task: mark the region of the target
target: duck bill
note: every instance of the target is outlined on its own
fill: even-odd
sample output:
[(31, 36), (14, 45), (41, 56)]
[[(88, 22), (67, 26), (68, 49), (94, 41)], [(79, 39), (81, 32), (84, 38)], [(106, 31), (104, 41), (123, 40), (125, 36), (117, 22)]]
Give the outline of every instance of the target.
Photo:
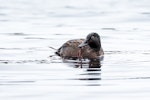
[(81, 43), (78, 47), (81, 48), (88, 45), (87, 41), (85, 41)]

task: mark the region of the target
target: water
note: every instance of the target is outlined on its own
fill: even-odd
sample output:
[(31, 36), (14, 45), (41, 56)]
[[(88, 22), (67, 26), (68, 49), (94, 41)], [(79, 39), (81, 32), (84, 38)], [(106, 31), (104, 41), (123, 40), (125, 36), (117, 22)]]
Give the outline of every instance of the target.
[[(0, 0), (0, 73), (0, 99), (3, 100), (46, 100), (75, 100), (80, 99), (85, 100), (102, 99), (111, 100), (109, 99), (120, 100), (134, 100), (132, 99), (141, 100), (149, 100), (150, 96), (150, 59), (150, 49), (149, 45), (150, 29), (149, 30), (150, 22), (150, 0), (71, 0)], [(70, 39), (81, 38), (85, 38), (87, 34), (94, 31), (98, 33), (101, 36), (102, 46), (105, 52), (104, 60), (101, 64), (101, 68), (94, 70), (89, 69), (87, 62), (82, 69), (73, 62), (64, 62), (58, 57), (54, 56), (54, 50), (48, 47), (58, 48), (66, 41)]]

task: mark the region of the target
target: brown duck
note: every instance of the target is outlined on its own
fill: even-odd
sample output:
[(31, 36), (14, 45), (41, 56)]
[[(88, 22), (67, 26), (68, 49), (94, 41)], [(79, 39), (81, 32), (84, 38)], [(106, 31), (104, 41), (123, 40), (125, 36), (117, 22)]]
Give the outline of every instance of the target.
[(93, 32), (93, 33), (88, 34), (86, 38), (87, 39), (78, 39), (70, 40), (63, 44), (56, 52), (57, 55), (65, 59), (76, 59), (80, 58), (87, 59), (96, 59), (104, 55), (104, 53), (101, 45), (100, 36), (96, 33)]

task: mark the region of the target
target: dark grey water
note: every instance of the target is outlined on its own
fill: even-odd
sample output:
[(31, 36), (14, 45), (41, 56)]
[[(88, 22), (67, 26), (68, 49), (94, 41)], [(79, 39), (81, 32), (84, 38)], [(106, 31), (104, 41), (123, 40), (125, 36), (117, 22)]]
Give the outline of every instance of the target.
[[(149, 39), (150, 35), (150, 0), (79, 0), (13, 0), (0, 0), (0, 99), (3, 100), (46, 100), (75, 100), (79, 99), (86, 100), (101, 99), (130, 100), (136, 99), (137, 100), (149, 100), (150, 96), (150, 49), (149, 45), (150, 43)], [(63, 62), (60, 57), (54, 56), (54, 50), (48, 47), (58, 48), (60, 46), (66, 41), (70, 39), (85, 38), (87, 34), (94, 31), (98, 33), (101, 37), (102, 45), (105, 52), (105, 57), (101, 64), (101, 68), (89, 69), (88, 61), (84, 61), (83, 68), (80, 68), (80, 63), (72, 61)]]

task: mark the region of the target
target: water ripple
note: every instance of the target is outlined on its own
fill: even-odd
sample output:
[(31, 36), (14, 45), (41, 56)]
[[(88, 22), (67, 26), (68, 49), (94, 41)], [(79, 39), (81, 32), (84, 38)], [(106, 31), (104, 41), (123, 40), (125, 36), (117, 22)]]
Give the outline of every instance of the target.
[(133, 51), (105, 51), (105, 54), (150, 54), (150, 50), (135, 50)]
[(0, 63), (3, 64), (10, 64), (14, 63), (21, 64), (29, 63), (40, 64), (44, 64), (42, 63), (47, 64), (51, 63), (51, 61), (47, 60), (0, 60)]

